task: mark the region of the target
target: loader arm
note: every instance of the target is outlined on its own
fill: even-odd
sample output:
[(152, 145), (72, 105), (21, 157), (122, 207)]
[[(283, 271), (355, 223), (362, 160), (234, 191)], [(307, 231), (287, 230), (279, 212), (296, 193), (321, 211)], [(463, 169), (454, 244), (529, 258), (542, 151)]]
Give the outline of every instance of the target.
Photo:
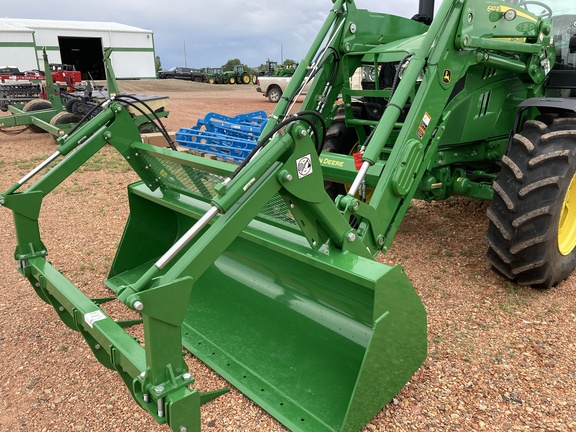
[[(457, 94), (456, 85), (464, 82), (470, 69), (476, 67), (490, 68), (501, 73), (515, 73), (525, 84), (527, 97), (543, 95), (543, 82), (555, 58), (551, 35), (551, 20), (534, 16), (524, 9), (504, 2), (448, 1), (443, 3), (429, 28), (402, 18), (368, 13), (349, 4), (347, 13), (339, 18), (345, 21), (335, 26), (340, 32), (333, 35), (331, 49), (325, 52), (323, 69), (318, 73), (303, 105), (302, 110), (317, 110), (327, 117), (334, 101), (341, 97), (345, 107), (347, 123), (355, 127), (360, 141), (362, 164), (352, 179), (348, 195), (337, 198), (337, 204), (341, 211), (356, 218), (358, 222), (358, 233), (372, 253), (388, 249), (411, 201), (420, 187), (423, 176), (434, 166), (441, 164), (438, 152), (452, 109), (449, 105)], [(348, 80), (359, 66), (371, 63), (378, 65), (396, 58), (403, 59), (402, 76), (395, 89), (379, 88), (369, 91), (356, 91), (349, 86)], [(355, 99), (367, 96), (378, 96), (386, 99), (385, 110), (378, 121), (357, 119), (351, 113)], [(324, 164), (325, 176), (342, 179), (353, 164), (344, 158), (336, 158), (336, 167)], [(357, 197), (358, 190), (368, 187), (374, 190), (369, 203)], [(483, 185), (477, 185), (479, 195), (488, 196), (491, 192)], [(282, 118), (284, 105), (279, 104), (273, 115)], [(504, 17), (507, 11), (515, 12), (513, 21)], [(388, 28), (388, 33), (374, 32), (373, 28)], [(321, 159), (333, 162), (334, 158), (323, 155)], [(502, 153), (493, 152), (491, 157), (500, 158)], [(507, 139), (507, 130), (499, 139)], [(284, 98), (290, 99), (288, 90)], [(335, 79), (335, 70), (340, 72)]]
[[(203, 393), (190, 387), (194, 382), (181, 355), (182, 345), (294, 431), (358, 430), (398, 392), (426, 358), (426, 315), (423, 307), (401, 266), (390, 267), (374, 261), (369, 250), (325, 191), (318, 153), (323, 133), (317, 116), (329, 116), (335, 96), (328, 87), (313, 114), (308, 109), (293, 117), (281, 112), (264, 132), (257, 150), (239, 167), (141, 143), (138, 131), (120, 96), (103, 104), (103, 112), (58, 140), (57, 151), (0, 196), (0, 204), (13, 211), (18, 244), (15, 253), (20, 272), (27, 277), (39, 296), (53, 307), (63, 322), (83, 335), (99, 362), (119, 373), (138, 404), (158, 422), (168, 424), (172, 431), (200, 431), (200, 405), (224, 393), (227, 389)], [(105, 284), (116, 295), (103, 299), (90, 299), (47, 261), (48, 248), (41, 239), (38, 221), (43, 198), (107, 143), (115, 148), (142, 179), (128, 188), (130, 215)], [(330, 48), (318, 53), (322, 41), (337, 45), (345, 20), (343, 3), (338, 0), (303, 64), (316, 65), (317, 73), (330, 79), (333, 59)], [(141, 315), (141, 321), (117, 322), (100, 308), (101, 303), (117, 300)], [(134, 325), (143, 325), (144, 344), (130, 338), (123, 328)]]
[[(384, 218), (381, 222), (384, 232), (373, 232), (372, 236), (382, 248), (388, 248), (428, 167), (437, 155), (449, 115), (448, 104), (453, 94), (456, 83), (465, 78), (469, 69), (477, 65), (497, 69), (500, 73), (513, 72), (519, 74), (535, 95), (542, 94), (544, 78), (555, 60), (551, 37), (551, 22), (520, 11), (513, 23), (501, 18), (509, 7), (504, 5), (492, 6), (492, 2), (465, 2), (443, 3), (419, 51), (414, 54), (400, 83), (370, 141), (363, 156), (364, 164), (373, 165), (390, 136), (392, 120), (387, 121), (386, 114), (391, 110), (393, 119), (401, 112), (393, 106), (404, 106), (419, 75), (425, 70), (423, 79), (412, 102), (410, 110), (399, 133), (373, 195), (375, 202), (370, 204)], [(350, 194), (341, 204), (349, 209), (353, 200)], [(530, 28), (532, 31), (518, 31), (517, 28)], [(493, 8), (500, 8), (494, 17)], [(429, 37), (431, 44), (425, 43)]]

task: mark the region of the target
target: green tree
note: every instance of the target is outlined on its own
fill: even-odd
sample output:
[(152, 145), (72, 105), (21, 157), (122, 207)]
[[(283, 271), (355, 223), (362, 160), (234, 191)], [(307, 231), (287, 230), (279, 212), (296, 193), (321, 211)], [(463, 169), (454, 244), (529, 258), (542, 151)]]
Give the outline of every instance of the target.
[(284, 62), (284, 66), (293, 65), (297, 63), (295, 60), (290, 59), (286, 59)]
[(233, 67), (236, 66), (242, 65), (241, 61), (237, 58), (233, 59), (231, 59), (226, 62), (222, 67), (223, 70), (225, 71), (229, 71), (233, 70)]
[(162, 69), (161, 60), (159, 56), (155, 56), (155, 66), (156, 72), (157, 72)]

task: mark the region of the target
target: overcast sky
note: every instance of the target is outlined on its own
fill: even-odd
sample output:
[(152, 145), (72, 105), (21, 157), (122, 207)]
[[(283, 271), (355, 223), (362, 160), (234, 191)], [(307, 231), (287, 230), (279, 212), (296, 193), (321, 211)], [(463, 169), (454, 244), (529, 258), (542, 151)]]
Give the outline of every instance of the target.
[[(279, 62), (286, 59), (302, 60), (332, 6), (332, 0), (291, 0), (287, 1), (257, 0), (214, 0), (210, 1), (158, 0), (100, 0), (93, 2), (54, 0), (42, 2), (42, 6), (34, 7), (30, 1), (7, 1), (2, 1), (1, 17), (17, 18), (98, 21), (115, 22), (150, 30), (154, 33), (156, 54), (160, 57), (163, 68), (175, 66), (202, 67), (220, 67), (230, 59), (237, 58), (250, 67), (261, 65), (268, 58)], [(417, 13), (418, 0), (356, 0), (357, 7), (409, 17)]]

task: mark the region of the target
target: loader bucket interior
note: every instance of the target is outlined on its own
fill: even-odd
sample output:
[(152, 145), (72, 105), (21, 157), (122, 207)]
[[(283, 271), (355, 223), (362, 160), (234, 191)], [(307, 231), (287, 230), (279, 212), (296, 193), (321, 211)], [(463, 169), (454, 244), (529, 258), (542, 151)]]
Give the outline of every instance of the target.
[[(293, 220), (284, 201), (277, 195), (194, 283), (182, 330), (182, 345), (292, 430), (311, 431), (358, 430), (378, 412), (405, 384), (419, 367), (426, 356), (426, 318), (424, 308), (401, 267), (391, 267), (343, 251), (310, 254), (310, 249)], [(200, 170), (192, 155), (170, 156), (160, 150), (143, 145), (137, 151), (158, 177), (167, 179), (162, 192), (152, 192), (143, 182), (129, 186), (130, 215), (106, 285), (116, 292), (124, 285), (134, 282), (201, 217), (208, 207), (215, 184), (223, 180), (230, 165), (208, 160)], [(170, 265), (161, 272), (170, 272)]]

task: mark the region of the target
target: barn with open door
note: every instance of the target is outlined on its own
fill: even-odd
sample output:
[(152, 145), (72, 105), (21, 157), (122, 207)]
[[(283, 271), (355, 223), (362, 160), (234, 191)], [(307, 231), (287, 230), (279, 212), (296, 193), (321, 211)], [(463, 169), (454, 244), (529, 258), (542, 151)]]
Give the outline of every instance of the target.
[(0, 40), (0, 57), (6, 65), (16, 66), (23, 70), (42, 69), (42, 49), (46, 49), (50, 63), (75, 65), (76, 70), (82, 71), (82, 79), (104, 80), (105, 76), (103, 61), (103, 52), (107, 47), (112, 49), (112, 64), (117, 79), (143, 79), (156, 78), (154, 40), (152, 31), (112, 22), (68, 21), (0, 18), (0, 28), (3, 36)]

